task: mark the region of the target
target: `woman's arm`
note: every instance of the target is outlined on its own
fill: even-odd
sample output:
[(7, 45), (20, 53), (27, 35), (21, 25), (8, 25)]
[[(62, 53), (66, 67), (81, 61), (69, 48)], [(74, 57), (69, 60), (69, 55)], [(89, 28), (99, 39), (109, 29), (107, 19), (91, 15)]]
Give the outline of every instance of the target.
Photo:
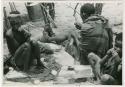
[(100, 64), (103, 65), (109, 58), (110, 57), (106, 54), (100, 61)]

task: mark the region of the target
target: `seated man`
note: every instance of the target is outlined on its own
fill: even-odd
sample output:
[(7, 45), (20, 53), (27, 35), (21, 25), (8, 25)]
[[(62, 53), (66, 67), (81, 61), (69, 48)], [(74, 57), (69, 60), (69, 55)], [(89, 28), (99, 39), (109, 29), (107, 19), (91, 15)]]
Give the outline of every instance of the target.
[(58, 35), (56, 35), (52, 37), (47, 37), (47, 40), (51, 42), (51, 41), (55, 41), (56, 43), (60, 43), (70, 38), (70, 41), (74, 44), (75, 44), (78, 51), (79, 51), (78, 54), (79, 59), (78, 59), (82, 65), (88, 65), (89, 63), (87, 57), (87, 55), (91, 52), (93, 52), (97, 54), (98, 56), (103, 57), (110, 48), (112, 48), (112, 31), (108, 24), (108, 20), (102, 16), (98, 15), (95, 15), (95, 7), (91, 4), (85, 4), (81, 7), (80, 11), (80, 15), (83, 21), (83, 23), (76, 22), (75, 25), (78, 30), (79, 28), (79, 33), (66, 33), (64, 34), (62, 33)]
[(89, 53), (88, 55), (88, 59), (92, 67), (94, 75), (95, 75), (98, 80), (101, 80), (101, 84), (109, 85), (118, 84), (122, 84), (122, 58), (121, 60), (122, 56), (122, 33), (120, 33), (116, 36), (115, 43), (115, 47), (108, 50), (106, 55), (101, 59), (100, 57), (93, 53)]
[(82, 65), (88, 65), (89, 63), (87, 57), (87, 55), (91, 52), (92, 52), (96, 54), (100, 57), (102, 58), (111, 47), (112, 49), (112, 39), (113, 41), (112, 37), (113, 33), (112, 35), (112, 30), (109, 26), (108, 20), (104, 17), (100, 15), (97, 15), (95, 14), (96, 10), (92, 3), (87, 3), (82, 6), (81, 5), (80, 11), (80, 15), (83, 22), (81, 24), (77, 19), (75, 25), (76, 27), (79, 31), (80, 38), (78, 38), (80, 43), (79, 45), (80, 51), (80, 61)]
[(8, 48), (10, 52), (10, 53), (12, 56), (13, 62), (14, 60), (14, 65), (19, 68), (19, 69), (24, 71), (26, 72), (30, 69), (30, 65), (31, 65), (33, 59), (37, 59), (37, 66), (39, 66), (44, 67), (40, 60), (40, 50), (39, 46), (37, 42), (30, 39), (31, 34), (24, 28), (26, 27), (22, 28), (22, 26), (21, 28), (22, 22), (20, 14), (11, 14), (9, 17), (9, 19), (12, 29), (9, 29), (6, 33), (6, 37)]

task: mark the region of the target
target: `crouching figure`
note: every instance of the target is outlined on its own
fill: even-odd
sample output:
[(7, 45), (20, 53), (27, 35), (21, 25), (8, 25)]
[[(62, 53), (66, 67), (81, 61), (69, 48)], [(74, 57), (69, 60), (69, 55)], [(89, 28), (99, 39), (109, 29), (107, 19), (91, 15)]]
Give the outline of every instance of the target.
[(101, 82), (101, 84), (108, 85), (118, 85), (122, 84), (122, 33), (118, 33), (120, 34), (116, 35), (115, 44), (114, 48), (112, 48), (108, 50), (106, 55), (102, 58), (101, 58), (94, 53), (89, 53), (88, 55), (88, 59), (90, 63), (93, 70), (93, 72), (98, 81), (100, 80)]
[(25, 29), (27, 27), (21, 27), (22, 25), (22, 19), (20, 15), (21, 14), (12, 14), (9, 16), (9, 20), (12, 28), (7, 31), (5, 36), (6, 36), (7, 45), (10, 53), (12, 56), (11, 60), (14, 61), (11, 63), (17, 67), (19, 68), (17, 69), (27, 72), (30, 68), (31, 64), (33, 60), (33, 59), (37, 59), (37, 65), (40, 66), (44, 67), (44, 66), (40, 60), (40, 49), (38, 44), (37, 41), (32, 40), (30, 39), (31, 35), (28, 31), (29, 30)]

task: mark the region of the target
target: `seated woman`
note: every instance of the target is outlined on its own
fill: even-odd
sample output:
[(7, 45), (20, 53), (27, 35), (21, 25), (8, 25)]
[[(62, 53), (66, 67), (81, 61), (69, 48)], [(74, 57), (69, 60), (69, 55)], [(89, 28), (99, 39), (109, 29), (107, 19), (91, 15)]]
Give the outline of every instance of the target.
[(98, 80), (101, 80), (101, 84), (107, 85), (111, 85), (122, 84), (122, 33), (118, 33), (120, 34), (116, 35), (115, 43), (115, 47), (108, 50), (106, 55), (101, 59), (100, 57), (93, 53), (89, 53), (88, 55), (88, 59), (92, 67), (94, 75), (95, 75)]

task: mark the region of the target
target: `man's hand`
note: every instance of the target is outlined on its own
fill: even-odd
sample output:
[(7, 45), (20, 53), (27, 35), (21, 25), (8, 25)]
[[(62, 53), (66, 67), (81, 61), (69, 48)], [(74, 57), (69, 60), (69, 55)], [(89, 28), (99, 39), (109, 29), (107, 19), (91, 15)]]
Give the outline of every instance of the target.
[(74, 24), (77, 29), (81, 29), (81, 25), (80, 27), (81, 24), (79, 22), (75, 22)]

